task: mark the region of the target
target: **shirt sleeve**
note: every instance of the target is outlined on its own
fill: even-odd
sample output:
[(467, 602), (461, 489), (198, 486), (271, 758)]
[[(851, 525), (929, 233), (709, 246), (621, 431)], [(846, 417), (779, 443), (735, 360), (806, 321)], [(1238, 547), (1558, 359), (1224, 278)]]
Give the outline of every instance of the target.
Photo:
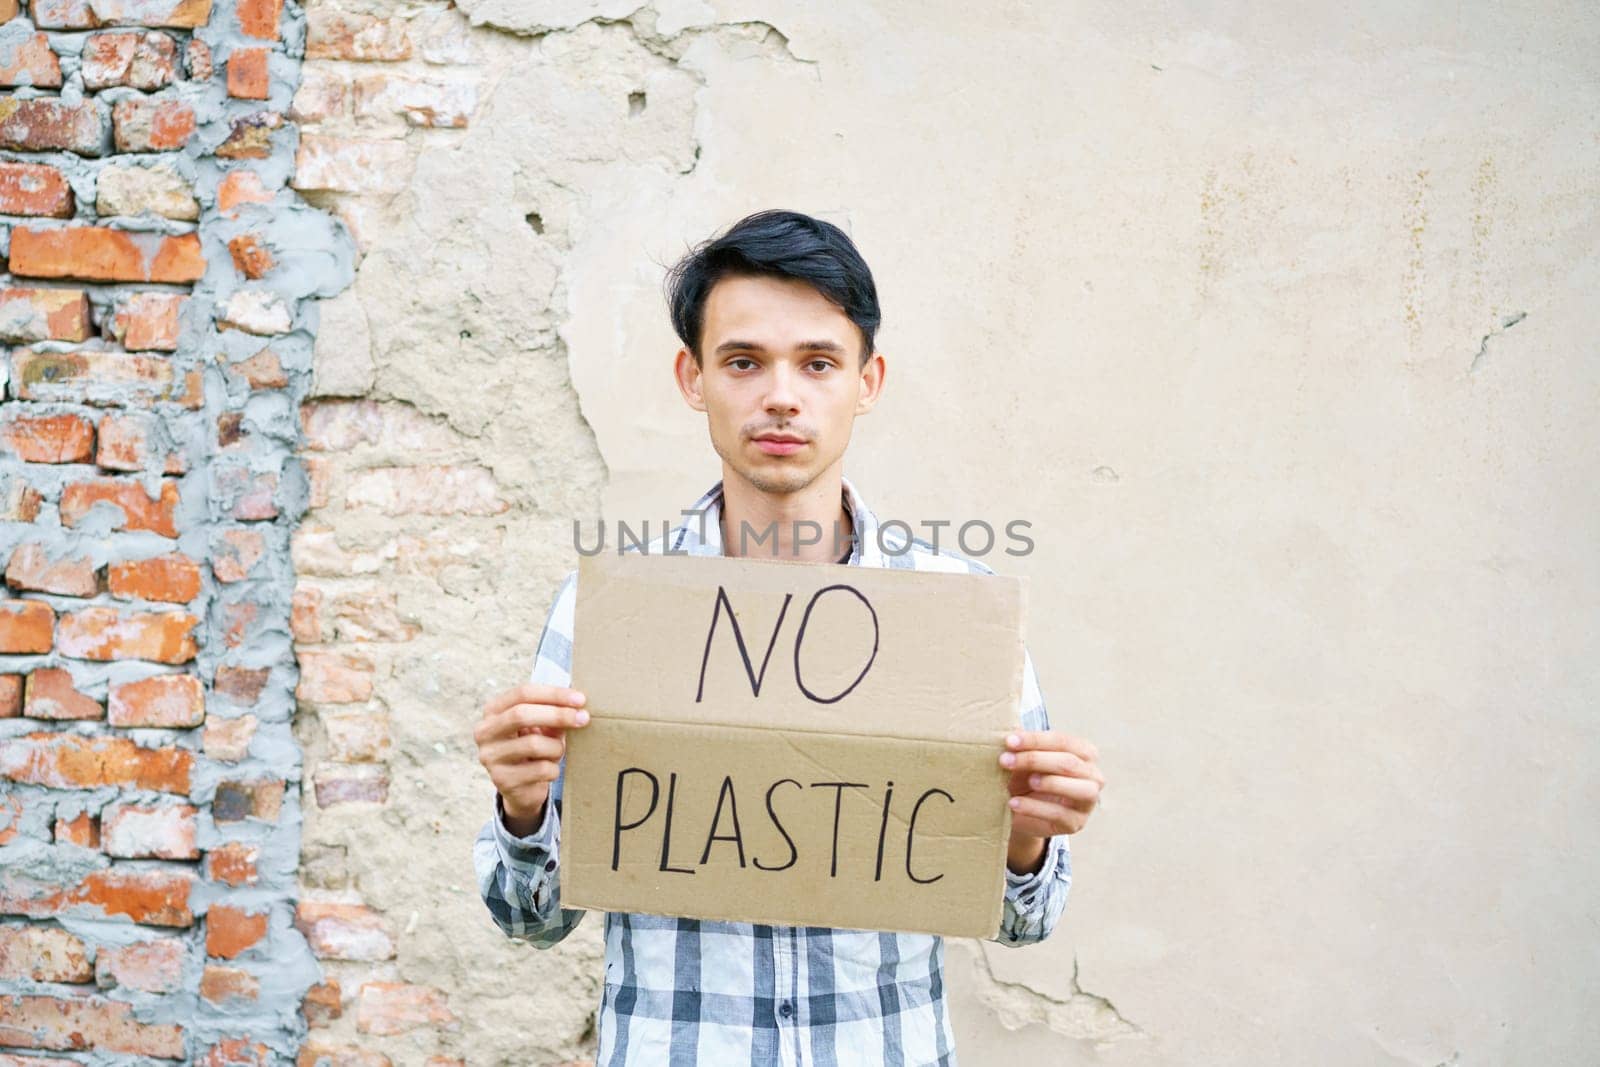
[[(493, 812), (474, 842), (473, 861), (480, 894), (495, 923), (508, 937), (548, 948), (560, 942), (577, 927), (585, 912), (559, 907), (559, 846), (561, 831), (561, 792), (564, 776), (564, 759), (559, 776), (552, 785), (541, 826), (525, 838), (514, 836), (505, 825), (502, 800), (496, 793)], [(533, 683), (561, 686), (570, 685), (571, 646), (576, 586), (576, 571), (566, 578), (545, 621), (530, 679)]]
[[(1051, 934), (1065, 907), (1071, 884), (1070, 848), (1067, 834), (1050, 838), (1040, 870), (1020, 876), (1007, 869), (1002, 920), (995, 941), (1009, 946), (1040, 942)], [(1021, 707), (1021, 727), (1029, 731), (1044, 731), (1051, 727), (1030, 654), (1025, 650), (1024, 674)]]

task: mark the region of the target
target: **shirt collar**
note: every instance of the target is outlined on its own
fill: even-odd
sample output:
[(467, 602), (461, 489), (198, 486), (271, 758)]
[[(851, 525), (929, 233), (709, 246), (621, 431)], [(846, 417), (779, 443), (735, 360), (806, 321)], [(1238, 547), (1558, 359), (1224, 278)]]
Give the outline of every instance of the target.
[[(690, 507), (684, 511), (685, 521), (679, 529), (674, 548), (691, 555), (716, 556), (725, 554), (720, 519), (724, 499), (723, 483), (720, 479)], [(878, 520), (849, 479), (841, 476), (843, 505), (850, 511), (853, 529), (853, 542), (849, 566), (884, 567), (883, 554), (878, 543)]]

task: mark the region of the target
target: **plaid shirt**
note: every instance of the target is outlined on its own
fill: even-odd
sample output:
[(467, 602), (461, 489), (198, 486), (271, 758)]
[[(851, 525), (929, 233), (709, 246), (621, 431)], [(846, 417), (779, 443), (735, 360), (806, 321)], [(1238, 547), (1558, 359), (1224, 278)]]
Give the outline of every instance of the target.
[[(929, 935), (717, 922), (626, 913), (605, 913), (605, 985), (599, 1014), (597, 1067), (700, 1064), (883, 1065), (955, 1064), (954, 1038), (945, 1002), (942, 938)], [(528, 837), (515, 837), (506, 829), (501, 801), (475, 841), (474, 862), (480, 892), (494, 921), (506, 935), (548, 949), (570, 933), (586, 913), (559, 907), (561, 779), (553, 783), (542, 826)], [(1012, 946), (1040, 941), (1050, 933), (1065, 907), (1071, 880), (1068, 838), (1052, 838), (1041, 870), (1025, 877), (1007, 871), (1003, 918), (993, 940)], [(882, 529), (847, 479), (842, 489), (855, 526), (850, 565), (993, 574), (988, 567), (908, 537), (902, 525)], [(539, 641), (531, 682), (568, 686), (577, 576), (571, 573), (559, 591)], [(697, 555), (722, 555), (720, 481), (689, 512), (697, 515), (650, 544), (648, 551), (660, 553), (670, 535), (674, 549)], [(1029, 731), (1050, 728), (1030, 656), (1025, 653), (1020, 724)]]

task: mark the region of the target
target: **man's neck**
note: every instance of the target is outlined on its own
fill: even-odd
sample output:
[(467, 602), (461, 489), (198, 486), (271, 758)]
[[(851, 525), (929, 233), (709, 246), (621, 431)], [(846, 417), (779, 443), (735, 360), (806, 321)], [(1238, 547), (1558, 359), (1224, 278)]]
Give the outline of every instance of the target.
[(777, 495), (763, 492), (743, 479), (724, 468), (721, 520), (724, 555), (779, 559), (802, 562), (836, 562), (849, 545), (853, 529), (852, 517), (843, 504), (842, 472), (836, 467), (796, 493)]

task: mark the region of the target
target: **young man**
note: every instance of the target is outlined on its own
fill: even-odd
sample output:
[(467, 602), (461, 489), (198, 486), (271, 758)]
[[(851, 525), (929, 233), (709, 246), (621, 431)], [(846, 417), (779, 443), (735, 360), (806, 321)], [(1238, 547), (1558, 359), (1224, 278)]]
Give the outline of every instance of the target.
[[(688, 512), (692, 517), (648, 547), (706, 555), (776, 555), (794, 560), (993, 574), (985, 565), (884, 530), (841, 470), (854, 419), (872, 409), (884, 388), (886, 358), (873, 347), (880, 316), (873, 277), (851, 241), (839, 228), (796, 212), (772, 211), (752, 215), (688, 255), (668, 276), (673, 323), (683, 343), (674, 360), (677, 385), (688, 404), (704, 414), (724, 475)], [(954, 1064), (953, 1036), (944, 1000), (942, 939), (933, 936), (755, 925), (608, 913), (605, 922), (605, 982), (599, 1021), (597, 1066), (646, 1064)], [(474, 734), (480, 758), (498, 792), (495, 811), (475, 842), (474, 859), (480, 890), (495, 922), (509, 936), (549, 948), (570, 933), (585, 913), (560, 907), (561, 778), (565, 731), (585, 726), (584, 695), (568, 688), (576, 572), (561, 587), (540, 640), (531, 681), (488, 700)], [(1093, 744), (1050, 729), (1030, 656), (1025, 655), (1020, 725), (996, 757), (1009, 770), (1012, 814), (1003, 920), (993, 939), (1013, 946), (1048, 937), (1063, 910), (1071, 881), (1067, 835), (1083, 829), (1104, 783)]]

